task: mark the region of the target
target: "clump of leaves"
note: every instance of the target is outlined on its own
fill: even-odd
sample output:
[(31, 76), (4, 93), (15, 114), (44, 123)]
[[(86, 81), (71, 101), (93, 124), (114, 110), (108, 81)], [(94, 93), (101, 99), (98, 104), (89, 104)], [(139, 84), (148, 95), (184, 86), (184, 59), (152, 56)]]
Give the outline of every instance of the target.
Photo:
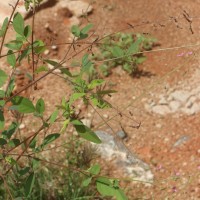
[(103, 64), (99, 66), (100, 71), (104, 76), (108, 76), (111, 72), (112, 68), (119, 66), (129, 74), (132, 75), (135, 73), (137, 73), (139, 64), (143, 63), (146, 59), (146, 57), (142, 52), (147, 50), (151, 50), (156, 40), (155, 38), (146, 37), (142, 34), (119, 33), (118, 33), (117, 34), (110, 36), (105, 37), (102, 41), (102, 43), (98, 45), (98, 52), (94, 57), (95, 60), (99, 61), (103, 61)]

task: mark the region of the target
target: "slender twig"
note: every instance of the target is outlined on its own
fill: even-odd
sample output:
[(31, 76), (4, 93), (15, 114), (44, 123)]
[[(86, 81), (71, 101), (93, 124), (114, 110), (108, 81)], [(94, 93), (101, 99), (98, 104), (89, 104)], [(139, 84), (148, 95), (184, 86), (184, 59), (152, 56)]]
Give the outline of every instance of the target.
[(32, 81), (36, 80), (35, 79), (35, 66), (34, 51), (34, 45), (33, 47), (34, 39), (34, 34), (35, 20), (35, 5), (36, 7), (35, 3), (35, 1), (32, 9), (33, 16), (32, 19), (32, 26), (31, 41), (31, 47), (32, 61), (32, 74), (33, 80)]
[(1, 55), (4, 43), (8, 28), (13, 16), (18, 4), (20, 0), (16, 0), (18, 1), (14, 4), (16, 5), (14, 6), (11, 14), (7, 25), (5, 31), (5, 32), (2, 39), (0, 47), (0, 57)]

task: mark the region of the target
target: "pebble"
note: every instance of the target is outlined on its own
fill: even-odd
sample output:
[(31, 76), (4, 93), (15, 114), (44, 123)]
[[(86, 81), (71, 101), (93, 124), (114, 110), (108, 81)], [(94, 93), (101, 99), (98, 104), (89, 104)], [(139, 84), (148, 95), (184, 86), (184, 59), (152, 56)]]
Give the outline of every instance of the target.
[(159, 100), (159, 104), (162, 105), (168, 105), (168, 101), (163, 97)]
[(127, 138), (127, 133), (122, 130), (121, 130), (116, 133), (119, 138), (123, 139)]
[(180, 107), (181, 106), (180, 102), (176, 101), (171, 101), (169, 104), (170, 108), (172, 112), (176, 112)]
[(153, 112), (158, 114), (163, 115), (170, 113), (170, 110), (168, 106), (164, 105), (157, 105), (153, 107), (152, 110)]
[(48, 55), (50, 52), (47, 48), (44, 52), (44, 55)]
[(103, 114), (103, 117), (107, 119), (109, 118), (108, 114)]
[(187, 98), (188, 100), (191, 95), (189, 92), (182, 90), (178, 90), (174, 92), (169, 95), (171, 96), (176, 100), (184, 103), (185, 102), (187, 101)]
[(181, 145), (187, 141), (189, 140), (189, 136), (183, 135), (185, 136), (181, 136), (174, 144), (173, 147), (177, 147)]
[(52, 45), (51, 48), (53, 50), (58, 50), (58, 49), (57, 45)]
[(86, 14), (88, 14), (92, 12), (93, 10), (93, 6), (92, 8), (91, 4), (78, 0), (76, 1), (63, 1), (59, 2), (57, 6), (59, 6), (61, 8), (68, 8), (76, 17), (80, 17)]
[(25, 124), (21, 123), (23, 124), (20, 124), (19, 129), (24, 129), (25, 128)]
[(157, 129), (158, 128), (162, 128), (162, 124), (156, 124)]
[(86, 118), (85, 118), (81, 120), (84, 125), (90, 128), (91, 128), (91, 120)]

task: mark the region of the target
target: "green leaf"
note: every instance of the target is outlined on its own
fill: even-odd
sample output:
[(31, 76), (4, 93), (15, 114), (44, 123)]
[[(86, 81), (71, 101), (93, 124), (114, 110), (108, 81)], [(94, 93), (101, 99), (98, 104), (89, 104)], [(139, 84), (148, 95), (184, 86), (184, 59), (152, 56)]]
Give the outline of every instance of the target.
[(19, 126), (18, 123), (14, 122), (12, 122), (12, 123), (7, 130), (3, 131), (2, 133), (3, 137), (7, 139), (7, 138), (10, 139), (13, 134), (14, 134), (18, 127)]
[(118, 92), (114, 90), (103, 90), (101, 91), (97, 91), (97, 94), (102, 95), (114, 93)]
[(145, 62), (147, 58), (144, 56), (140, 56), (142, 57), (138, 57), (136, 60), (136, 64), (140, 64), (144, 62), (144, 60)]
[(31, 113), (35, 112), (35, 108), (32, 102), (27, 98), (19, 96), (14, 97), (11, 101), (13, 104), (14, 105), (9, 108), (12, 110), (16, 110), (21, 113)]
[(9, 83), (6, 95), (8, 98), (10, 96), (15, 86), (14, 83), (15, 85), (15, 79), (12, 77)]
[(142, 43), (143, 39), (141, 38), (139, 38), (132, 44), (131, 45), (127, 51), (127, 54), (130, 55), (134, 54), (139, 52), (140, 48), (140, 44)]
[(10, 140), (8, 144), (10, 148), (11, 147), (12, 148), (20, 145), (20, 140), (15, 138), (11, 140), (11, 142)]
[(8, 77), (6, 73), (2, 70), (0, 68), (0, 87), (2, 87), (6, 81), (7, 77)]
[(68, 76), (72, 77), (72, 75), (68, 69), (66, 68), (61, 68), (60, 71), (61, 69), (61, 73), (66, 74)]
[(30, 195), (34, 185), (35, 179), (35, 174), (33, 173), (31, 173), (27, 179), (24, 187), (25, 191), (25, 196), (28, 197)]
[(103, 177), (99, 177), (98, 179), (97, 177), (96, 183), (97, 189), (100, 194), (104, 196), (115, 196), (115, 192), (116, 192), (114, 188), (112, 186), (112, 182), (107, 178)]
[(8, 25), (8, 21), (9, 23), (8, 18), (9, 17), (5, 18), (1, 29), (0, 32), (0, 37), (3, 37), (5, 33), (6, 29)]
[(15, 31), (19, 34), (23, 36), (24, 36), (24, 20), (21, 14), (20, 13), (16, 13), (13, 19), (13, 26)]
[(20, 177), (21, 176), (22, 176), (29, 172), (31, 168), (30, 167), (26, 167), (23, 169), (19, 170)]
[(82, 71), (89, 71), (89, 70), (92, 66), (93, 63), (89, 60), (89, 54), (85, 54), (82, 59)]
[(18, 50), (22, 47), (23, 43), (22, 41), (14, 40), (12, 41), (8, 42), (10, 43), (5, 44), (6, 47), (12, 50)]
[(75, 101), (81, 97), (85, 96), (87, 94), (83, 93), (73, 93), (70, 97), (69, 104), (71, 104)]
[(24, 35), (28, 40), (28, 36), (29, 38), (32, 32), (31, 27), (30, 25), (27, 25), (24, 30)]
[(81, 29), (81, 34), (87, 34), (89, 31), (93, 26), (93, 24), (89, 23), (91, 24), (86, 25), (85, 27)]
[(56, 133), (52, 133), (54, 134), (51, 134), (45, 137), (43, 143), (41, 145), (42, 148), (55, 140), (59, 137), (60, 137), (60, 134)]
[(81, 121), (77, 120), (73, 120), (72, 123), (79, 135), (83, 138), (94, 143), (100, 144), (101, 142), (101, 141), (98, 137), (91, 129), (84, 125)]
[(118, 184), (118, 180), (111, 180), (105, 177), (99, 177), (98, 179), (97, 177), (96, 183), (97, 189), (100, 194), (104, 196), (111, 196), (116, 197), (117, 200), (128, 200), (123, 191), (119, 188)]
[(88, 171), (93, 175), (98, 175), (100, 172), (100, 166), (101, 165), (97, 164), (92, 166), (91, 167)]
[(115, 193), (116, 199), (119, 200), (128, 200), (128, 199), (122, 189), (118, 189)]
[(88, 86), (89, 89), (93, 89), (98, 86), (103, 84), (105, 81), (106, 80), (100, 79), (94, 79), (96, 80), (92, 80), (90, 84)]
[(7, 61), (9, 64), (10, 65), (13, 67), (17, 66), (16, 65), (16, 59), (15, 55), (12, 50), (9, 50), (7, 54)]
[(94, 106), (98, 106), (96, 107), (103, 109), (110, 108), (113, 106), (105, 100), (102, 99), (102, 98), (95, 96), (97, 95), (93, 95), (91, 96), (90, 97), (90, 98)]
[(3, 107), (5, 104), (5, 100), (0, 100), (0, 107)]
[(80, 30), (78, 26), (77, 25), (73, 25), (71, 28), (71, 32), (74, 36), (79, 37), (80, 37)]
[(120, 47), (116, 46), (114, 46), (112, 50), (112, 53), (115, 58), (121, 57), (124, 56), (124, 52)]
[(49, 120), (50, 124), (54, 123), (58, 115), (59, 111), (57, 108), (52, 114)]
[(0, 98), (4, 98), (5, 96), (5, 91), (4, 90), (0, 90)]
[(0, 139), (0, 146), (2, 146), (8, 143), (7, 142), (5, 139), (1, 138)]
[(84, 181), (83, 179), (82, 185), (83, 187), (87, 187), (91, 182), (92, 181), (92, 177), (90, 177), (86, 178)]
[(37, 72), (37, 74), (41, 72), (47, 72), (48, 70), (47, 66), (42, 66), (38, 67), (35, 71), (36, 74)]
[(63, 67), (61, 64), (55, 61), (46, 59), (45, 61), (44, 59), (45, 62), (53, 66), (55, 67), (53, 68), (59, 68)]
[(30, 148), (35, 149), (37, 141), (36, 138), (36, 136), (31, 142), (29, 145)]
[(44, 46), (37, 46), (39, 47), (34, 47), (34, 51), (36, 54), (40, 54), (44, 52), (46, 49), (46, 47)]
[(0, 130), (3, 130), (4, 128), (5, 122), (4, 115), (1, 109), (0, 111)]
[(46, 47), (42, 40), (36, 40), (36, 42), (35, 40), (33, 44), (34, 50), (34, 51), (36, 54), (40, 54), (44, 52), (46, 49)]
[(71, 120), (67, 119), (63, 122), (63, 125), (60, 131), (60, 133), (64, 133), (64, 132), (67, 128), (70, 121)]
[(39, 114), (43, 115), (43, 114), (45, 110), (45, 103), (43, 99), (41, 98), (37, 101), (36, 106), (36, 110)]

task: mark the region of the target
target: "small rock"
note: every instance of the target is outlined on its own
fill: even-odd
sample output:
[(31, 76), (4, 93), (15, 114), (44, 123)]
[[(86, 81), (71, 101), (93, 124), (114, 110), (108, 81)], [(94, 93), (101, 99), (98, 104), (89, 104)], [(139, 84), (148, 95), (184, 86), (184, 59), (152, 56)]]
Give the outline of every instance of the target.
[(103, 117), (107, 119), (110, 117), (106, 114), (103, 114)]
[(47, 48), (44, 52), (44, 55), (48, 55), (50, 52)]
[(92, 12), (93, 8), (90, 4), (79, 0), (75, 1), (61, 1), (58, 6), (63, 9), (64, 8), (68, 8), (76, 17), (80, 17), (86, 14), (88, 14)]
[(157, 105), (153, 107), (152, 110), (153, 112), (158, 114), (163, 115), (170, 113), (170, 110), (168, 106), (164, 105)]
[(159, 104), (162, 105), (168, 105), (168, 101), (163, 97), (159, 100)]
[[(132, 99), (135, 100), (136, 98), (136, 96), (133, 96)], [(143, 102), (144, 102), (144, 101), (143, 100)]]
[(191, 108), (192, 107), (194, 102), (196, 101), (196, 97), (195, 96), (191, 96), (189, 100), (187, 102), (185, 106), (188, 108)]
[(81, 120), (84, 125), (90, 128), (91, 128), (91, 120), (86, 118), (85, 118)]
[(24, 129), (25, 128), (25, 124), (21, 123), (23, 124), (20, 124), (19, 129)]
[(176, 112), (180, 107), (181, 106), (180, 102), (176, 101), (171, 101), (169, 104), (170, 108), (172, 112)]
[(119, 138), (123, 139), (127, 138), (127, 133), (122, 130), (121, 130), (116, 133)]
[(188, 100), (191, 95), (189, 92), (183, 90), (180, 90), (176, 91), (172, 93), (171, 93), (170, 97), (171, 96), (176, 100), (184, 103)]
[(125, 145), (121, 142), (117, 140), (115, 140), (113, 136), (103, 131), (95, 131), (95, 132), (100, 139), (101, 139), (102, 143), (97, 145), (93, 144), (94, 145), (98, 148), (98, 151), (103, 158), (108, 160), (114, 162), (117, 167), (122, 169), (121, 171), (135, 180), (138, 180), (148, 182), (153, 182), (154, 175), (152, 173), (148, 164), (145, 163), (141, 160), (135, 155), (129, 151), (127, 149)]
[(51, 30), (50, 25), (49, 23), (46, 23), (44, 27), (45, 27), (45, 28), (48, 32), (52, 32), (52, 28)]
[(52, 45), (51, 48), (53, 50), (58, 50), (58, 47), (56, 45)]
[(89, 112), (87, 115), (88, 118), (91, 118), (92, 116), (93, 115)]
[(173, 147), (177, 147), (181, 145), (185, 142), (189, 140), (189, 136), (182, 136), (174, 143)]
[(157, 129), (158, 128), (162, 128), (162, 124), (156, 124)]

